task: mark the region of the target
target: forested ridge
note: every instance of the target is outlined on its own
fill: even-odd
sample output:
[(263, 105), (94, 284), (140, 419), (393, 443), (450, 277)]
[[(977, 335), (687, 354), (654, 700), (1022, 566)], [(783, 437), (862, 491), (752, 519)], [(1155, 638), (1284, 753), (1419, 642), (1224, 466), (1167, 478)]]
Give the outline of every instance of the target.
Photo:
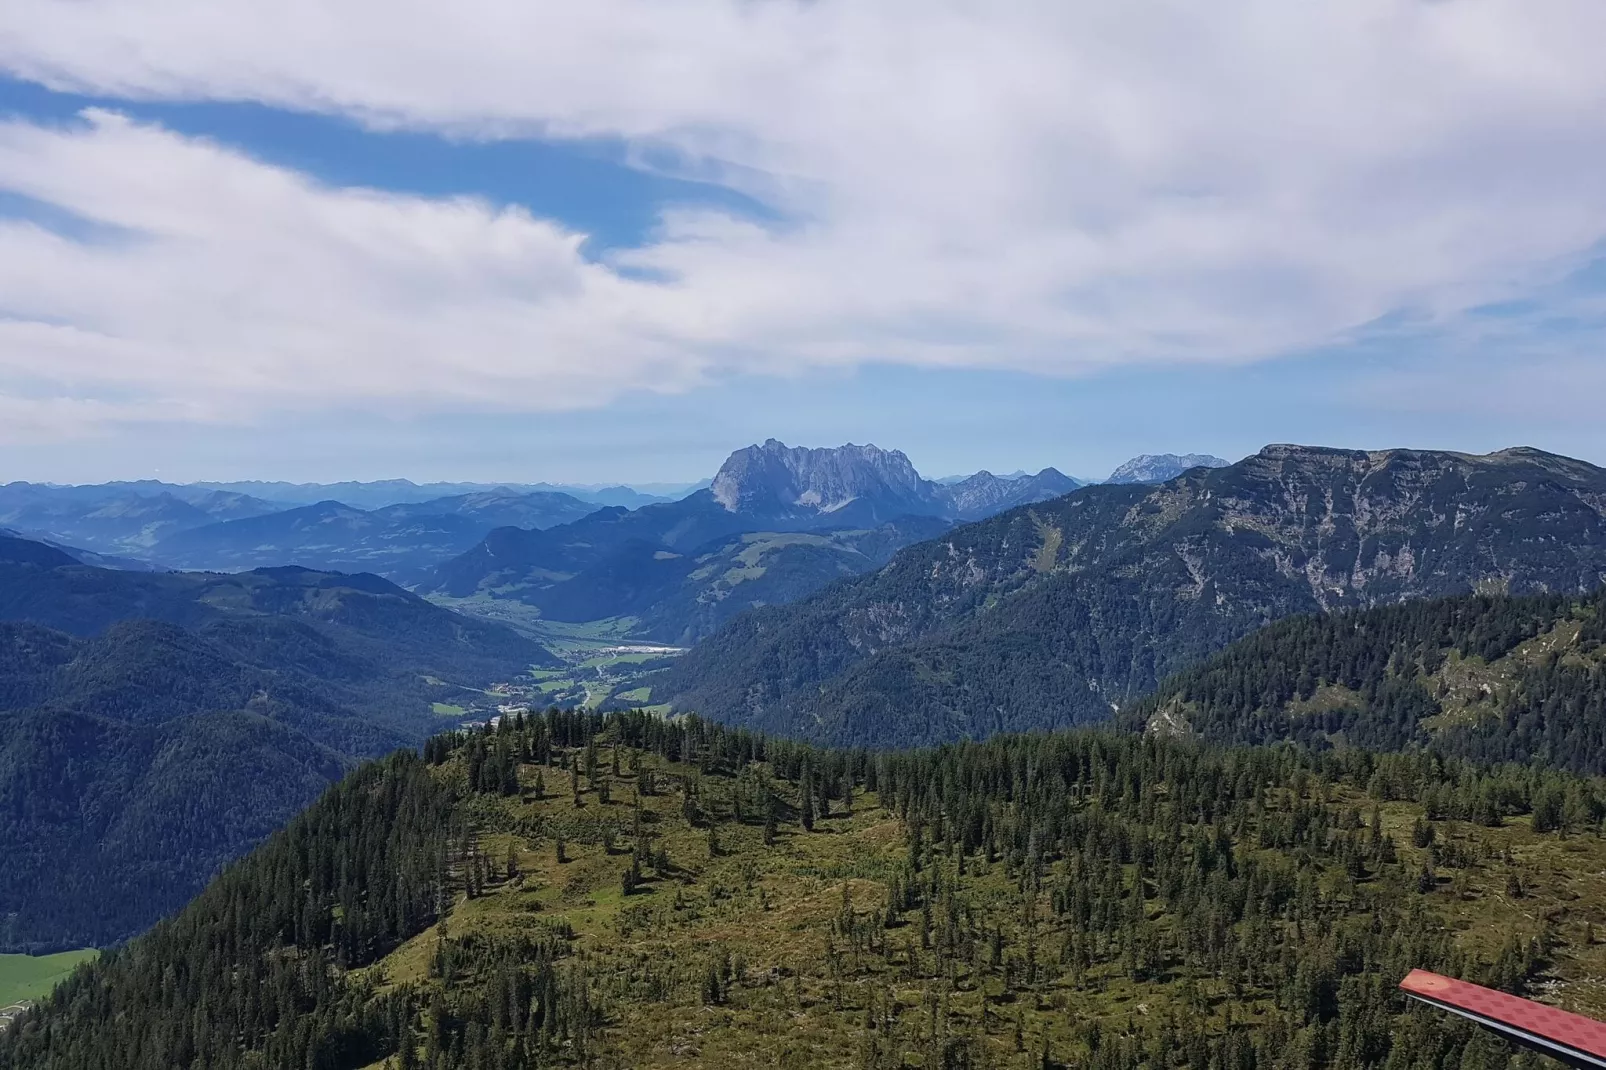
[(503, 627), (447, 612), (377, 577), (278, 569), (240, 575), (125, 573), (85, 566), (42, 544), (0, 536), (0, 857), (0, 951), (47, 951), (112, 944), (139, 932), (190, 900), (216, 872), (291, 818), (359, 760), (418, 744), (441, 727), (431, 702), (461, 694), (453, 684), (483, 687), (551, 659), (544, 649)]
[(550, 712), (444, 738), (359, 770), (170, 921), (81, 972), (0, 1040), (0, 1068), (300, 1067), (345, 1070), (376, 1066), (501, 1070), (534, 1066), (1321, 1067), (1504, 1067), (1505, 1047), (1444, 1016), (1408, 1008), (1392, 987), (1408, 968), (1422, 966), (1600, 1014), (1606, 896), (1589, 875), (1606, 867), (1601, 782), (1531, 766), (1487, 765), (1426, 753), (1221, 745), (1161, 735), (1091, 731), (1015, 736), (917, 751), (822, 750), (688, 718)]
[(1344, 742), (1384, 751), (1427, 745), (1445, 754), (1491, 761), (1531, 762), (1596, 775), (1606, 772), (1606, 590), (1585, 598), (1557, 595), (1517, 598), (1478, 596), (1417, 602), (1371, 610), (1307, 616), (1279, 622), (1165, 681), (1154, 695), (1119, 715), (1121, 724), (1161, 731), (1192, 731), (1223, 742), (1252, 743), (1291, 738), (1318, 745)]

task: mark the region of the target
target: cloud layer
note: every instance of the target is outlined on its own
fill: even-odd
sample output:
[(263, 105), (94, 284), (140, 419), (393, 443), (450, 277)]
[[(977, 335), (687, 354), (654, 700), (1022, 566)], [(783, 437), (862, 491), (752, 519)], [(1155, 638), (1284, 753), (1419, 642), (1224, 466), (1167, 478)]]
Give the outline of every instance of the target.
[(1606, 8), (1594, 0), (1349, 0), (1290, 5), (1284, 0), (1084, 2), (593, 0), (583, 5), (282, 0), (11, 0), (0, 13), (0, 70), (56, 88), (138, 100), (246, 100), (467, 138), (623, 138), (641, 163), (730, 185), (773, 207), (774, 222), (671, 209), (650, 244), (588, 261), (580, 235), (514, 207), (328, 187), (222, 147), (99, 111), (66, 128), (14, 120), (0, 127), (0, 188), (90, 222), (82, 232), (11, 217), (0, 224), (0, 383), (12, 409), (92, 399), (82, 412), (233, 421), (282, 406), (569, 408), (601, 404), (625, 389), (680, 390), (713, 376), (881, 361), (1074, 373), (1141, 361), (1246, 361), (1336, 344), (1382, 316), (1453, 326), (1469, 307), (1537, 292), (1579, 264), (1606, 234), (1606, 76), (1594, 43), (1606, 38)]

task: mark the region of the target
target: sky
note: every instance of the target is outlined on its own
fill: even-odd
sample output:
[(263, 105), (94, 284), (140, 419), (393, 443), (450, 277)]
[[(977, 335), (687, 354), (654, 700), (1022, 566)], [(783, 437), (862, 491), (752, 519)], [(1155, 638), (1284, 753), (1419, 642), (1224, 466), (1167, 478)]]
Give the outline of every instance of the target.
[(1130, 0), (853, 0), (464, 0), (448, 5), (406, 0), (10, 0), (0, 7), (0, 478), (89, 483), (114, 478), (646, 482), (705, 478), (732, 449), (770, 437), (814, 447), (862, 441), (904, 450), (926, 475), (1044, 467), (1097, 478), (1136, 452), (1204, 452), (1237, 459), (1269, 442), (1487, 450), (1529, 444), (1606, 464), (1606, 63), (1606, 7), (1595, 0)]

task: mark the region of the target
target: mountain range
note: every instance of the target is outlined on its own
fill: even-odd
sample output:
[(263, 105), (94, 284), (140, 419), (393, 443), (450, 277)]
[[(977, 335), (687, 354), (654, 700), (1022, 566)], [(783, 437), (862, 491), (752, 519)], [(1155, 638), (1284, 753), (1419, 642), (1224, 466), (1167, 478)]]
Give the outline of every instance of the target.
[[(571, 494), (545, 485), (522, 487), (475, 484), (414, 484), (403, 479), (373, 483), (309, 484), (255, 483), (177, 485), (146, 480), (70, 487), (18, 482), (0, 486), (0, 526), (34, 537), (106, 555), (121, 555), (168, 567), (236, 568), (289, 563), (366, 562), (369, 568), (404, 570), (425, 559), (431, 565), (463, 551), (495, 526), (546, 526), (573, 520), (603, 506), (638, 506), (668, 499), (620, 487)], [(306, 509), (326, 509), (336, 503), (352, 514), (372, 514), (353, 542), (302, 545), (292, 533), (307, 521)], [(251, 555), (251, 538), (260, 538), (261, 553)], [(306, 561), (289, 561), (286, 554), (309, 553)], [(263, 519), (263, 525), (226, 524)], [(264, 519), (289, 513), (281, 523)]]
[(564, 494), (545, 492), (519, 493), (482, 491), (416, 503), (398, 503), (366, 512), (335, 500), (178, 531), (152, 545), (148, 555), (172, 568), (235, 570), (289, 563), (324, 570), (373, 572), (404, 583), (416, 582), (438, 564), (473, 547), (493, 529), (505, 526), (537, 529), (570, 522), (593, 512), (596, 507)]
[(621, 506), (633, 509), (657, 501), (673, 500), (707, 484), (646, 484), (639, 486), (592, 484), (585, 485), (540, 483), (435, 482), (419, 484), (405, 478), (373, 481), (346, 481), (334, 483), (295, 483), (276, 481), (201, 482), (193, 487), (242, 494), (289, 506), (305, 505), (333, 499), (363, 510), (375, 510), (398, 504), (417, 504), (446, 498), (480, 494), (562, 494), (595, 506)]
[[(252, 481), (175, 484), (150, 479), (71, 487), (19, 482), (0, 486), (0, 528), (64, 548), (86, 562), (122, 568), (236, 570), (291, 564), (325, 570), (370, 571), (402, 583), (440, 590), (448, 582), (430, 577), (438, 566), (471, 551), (496, 528), (546, 529), (579, 521), (601, 508), (631, 510), (689, 502), (679, 510), (654, 510), (644, 521), (618, 525), (603, 517), (591, 528), (625, 537), (605, 546), (605, 552), (637, 538), (712, 562), (720, 549), (692, 544), (739, 535), (825, 529), (871, 531), (905, 524), (908, 517), (939, 518), (953, 524), (979, 519), (1019, 504), (1064, 494), (1081, 484), (1053, 469), (1000, 477), (985, 471), (937, 482), (922, 478), (902, 453), (853, 444), (833, 449), (795, 449), (772, 440), (733, 453), (713, 480), (687, 485), (591, 486), (416, 483), (406, 480), (320, 484)], [(788, 579), (766, 591), (751, 587), (730, 601), (732, 585), (675, 594), (669, 574), (644, 579), (666, 593), (644, 627), (650, 635), (695, 638), (735, 608), (770, 603), (785, 592), (806, 593), (835, 578), (877, 566), (883, 559), (858, 551), (862, 538), (850, 535), (849, 544), (824, 555), (810, 582), (808, 558), (777, 562)], [(1200, 455), (1135, 457), (1111, 478), (1162, 480), (1195, 463), (1226, 463)], [(572, 587), (554, 603), (591, 621), (612, 613), (602, 592), (591, 609)], [(536, 571), (574, 575), (574, 562), (546, 561), (543, 551), (531, 551)], [(666, 625), (675, 604), (717, 607)], [(713, 522), (695, 516), (710, 498), (732, 515)], [(449, 586), (461, 590), (467, 563), (453, 567)], [(916, 525), (914, 538), (928, 534), (928, 526)], [(615, 575), (627, 564), (605, 566)]]
[(1024, 506), (899, 551), (886, 566), (786, 606), (760, 609), (737, 617), (652, 680), (652, 701), (775, 733), (867, 745), (903, 745), (1100, 720), (1151, 690), (1162, 676), (1275, 619), (1298, 613), (1375, 605), (1478, 590), (1521, 592), (1591, 590), (1606, 576), (1606, 470), (1528, 448), (1480, 456), (1415, 450), (1357, 451), (1275, 445), (1230, 467), (1192, 468), (1166, 484), (1094, 485), (1048, 502)]
[(440, 726), (433, 704), (555, 662), (547, 650), (499, 625), (449, 612), (382, 579), (284, 567), (230, 575), (115, 571), (88, 566), (45, 544), (0, 536), (0, 855), (0, 948), (35, 949), (110, 943), (138, 931), (186, 900), (213, 873), (311, 800), (356, 759), (416, 744)]
[(417, 590), (459, 598), (475, 596), (516, 599), (559, 621), (586, 621), (629, 616), (639, 637), (677, 643), (692, 642), (743, 610), (798, 598), (835, 580), (879, 567), (901, 546), (931, 537), (952, 524), (1065, 493), (1079, 485), (1052, 469), (1010, 481), (981, 472), (951, 486), (924, 480), (902, 452), (852, 444), (832, 449), (795, 448), (773, 440), (732, 453), (706, 490), (632, 511), (609, 508), (546, 530), (499, 528), (469, 552), (440, 566)]
[(172, 487), (132, 489), (118, 484), (95, 487), (57, 487), (13, 482), (0, 487), (0, 526), (104, 554), (146, 555), (160, 540), (178, 532), (222, 521), (262, 515), (276, 511), (280, 506), (247, 496), (221, 491)]
[[(596, 510), (541, 531), (504, 525), (430, 578), (431, 593), (520, 598), (554, 620), (606, 612), (698, 644), (649, 676), (652, 699), (687, 715), (557, 710), (428, 738), (433, 700), (556, 660), (511, 630), (451, 612), (383, 578), (281, 566), (228, 574), (104, 570), (83, 552), (0, 534), (0, 947), (34, 950), (121, 940), (172, 910), (170, 919), (83, 970), (0, 1037), (0, 1068), (669, 1065), (891, 1065), (1505, 1066), (1503, 1052), (1442, 1017), (1407, 1012), (1393, 985), (1419, 965), (1599, 1014), (1602, 827), (1606, 731), (1606, 469), (1529, 448), (1487, 454), (1273, 445), (1232, 465), (1146, 457), (1120, 480), (1063, 491), (1059, 472), (931, 483), (895, 450), (800, 450), (772, 441), (735, 454), (711, 485), (675, 502)], [(357, 768), (276, 835), (268, 831), (366, 755), (400, 751)], [(361, 536), (376, 513), (331, 502), (323, 512)]]

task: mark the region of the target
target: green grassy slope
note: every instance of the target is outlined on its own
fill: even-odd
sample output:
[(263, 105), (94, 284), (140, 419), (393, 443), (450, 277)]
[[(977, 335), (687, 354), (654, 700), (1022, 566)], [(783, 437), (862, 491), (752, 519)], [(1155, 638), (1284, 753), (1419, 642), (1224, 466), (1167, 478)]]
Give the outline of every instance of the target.
[(79, 950), (44, 956), (12, 955), (0, 955), (0, 1009), (25, 1001), (37, 1000), (49, 994), (55, 984), (70, 973), (79, 963), (92, 959), (97, 953), (92, 950)]
[[(817, 752), (692, 722), (558, 715), (513, 731), (433, 742), (425, 760), (395, 759), (344, 787), (156, 933), (84, 974), (0, 1044), (0, 1067), (74, 1070), (113, 1050), (130, 1070), (200, 1059), (212, 1066), (429, 1067), (993, 1066), (1504, 1066), (1505, 1050), (1444, 1017), (1408, 1009), (1391, 987), (1410, 966), (1424, 966), (1535, 995), (1585, 1013), (1606, 1014), (1605, 892), (1591, 876), (1606, 867), (1599, 783), (1518, 769), (1489, 770), (1422, 757), (1210, 747), (1186, 741), (1098, 734), (1008, 738), (930, 753)], [(1533, 801), (1555, 790), (1575, 800), (1558, 828), (1536, 832)], [(1473, 824), (1467, 807), (1480, 796), (1495, 799), (1495, 819)], [(173, 968), (206, 999), (153, 982)]]

